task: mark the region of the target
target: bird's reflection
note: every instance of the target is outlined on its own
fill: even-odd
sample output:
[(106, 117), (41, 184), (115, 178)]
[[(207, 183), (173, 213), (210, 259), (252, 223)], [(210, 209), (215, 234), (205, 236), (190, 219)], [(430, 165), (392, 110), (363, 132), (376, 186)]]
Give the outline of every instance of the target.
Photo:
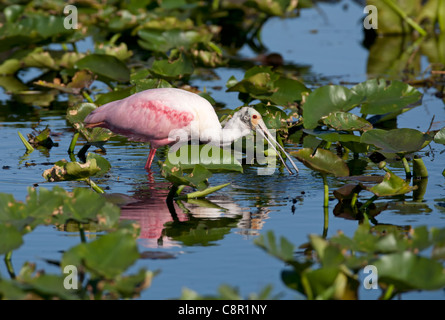
[(223, 195), (210, 196), (205, 199), (190, 199), (186, 201), (173, 201), (167, 204), (168, 185), (162, 186), (157, 183), (156, 187), (140, 188), (131, 196), (120, 194), (108, 194), (107, 197), (121, 208), (121, 219), (133, 220), (139, 223), (141, 229), (139, 238), (142, 246), (152, 248), (161, 247), (165, 248), (177, 246), (203, 246), (214, 245), (231, 232), (249, 236), (258, 234), (268, 216), (268, 208), (258, 208), (255, 212), (248, 208), (243, 208), (233, 201), (230, 197)]

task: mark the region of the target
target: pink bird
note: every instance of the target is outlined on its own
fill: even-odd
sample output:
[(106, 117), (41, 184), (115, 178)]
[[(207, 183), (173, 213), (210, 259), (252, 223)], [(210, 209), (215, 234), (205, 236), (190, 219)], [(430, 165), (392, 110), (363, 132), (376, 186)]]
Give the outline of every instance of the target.
[(166, 145), (172, 146), (178, 142), (171, 133), (180, 132), (182, 136), (186, 136), (186, 141), (195, 139), (215, 145), (222, 146), (230, 145), (235, 140), (247, 135), (254, 130), (262, 135), (276, 152), (289, 172), (292, 173), (281, 156), (276, 150), (275, 145), (279, 146), (291, 162), (298, 173), (298, 168), (281, 146), (273, 137), (264, 123), (260, 114), (253, 107), (243, 107), (233, 115), (223, 129), (212, 105), (205, 98), (185, 90), (173, 88), (159, 88), (155, 89), (149, 89), (132, 95), (124, 99), (111, 102), (101, 106), (90, 113), (84, 120), (87, 128), (101, 127), (106, 128), (117, 134), (125, 136), (130, 140), (140, 142), (149, 142), (152, 146), (145, 167), (149, 171), (157, 149)]

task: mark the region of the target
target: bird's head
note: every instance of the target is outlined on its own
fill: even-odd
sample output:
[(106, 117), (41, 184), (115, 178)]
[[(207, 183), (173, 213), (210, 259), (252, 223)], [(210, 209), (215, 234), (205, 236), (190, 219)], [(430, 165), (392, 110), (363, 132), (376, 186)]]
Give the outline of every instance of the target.
[(238, 116), (239, 117), (241, 122), (251, 130), (257, 130), (260, 124), (262, 127), (266, 128), (266, 126), (263, 121), (262, 118), (261, 114), (252, 107), (244, 107), (235, 113), (234, 117)]
[(277, 145), (290, 161), (298, 174), (298, 168), (284, 149), (276, 140), (269, 130), (265, 124), (261, 114), (252, 107), (243, 107), (233, 115), (232, 119), (226, 124), (225, 129), (235, 128), (239, 128), (243, 131), (255, 131), (265, 138), (268, 142), (270, 146), (274, 149), (289, 172), (292, 173), (279, 153), (276, 148)]

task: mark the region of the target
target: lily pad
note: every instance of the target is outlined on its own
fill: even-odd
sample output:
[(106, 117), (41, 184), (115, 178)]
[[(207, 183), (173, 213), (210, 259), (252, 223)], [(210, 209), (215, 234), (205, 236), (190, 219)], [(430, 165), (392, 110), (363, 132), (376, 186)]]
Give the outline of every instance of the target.
[(302, 100), (302, 94), (311, 91), (303, 83), (297, 80), (293, 79), (283, 78), (281, 77), (273, 83), (273, 88), (271, 95), (261, 95), (253, 94), (254, 97), (261, 100), (268, 100), (277, 105), (287, 106), (289, 104)]
[(419, 151), (429, 144), (432, 139), (432, 137), (417, 130), (408, 128), (402, 128), (400, 129), (387, 130), (379, 129), (374, 129), (366, 131), (361, 137), (361, 143), (372, 144), (381, 149), (386, 153), (405, 153)]
[(307, 134), (312, 135), (319, 138), (329, 142), (356, 142), (356, 143), (360, 142), (360, 136), (356, 136), (356, 135), (338, 131), (326, 130), (313, 130), (303, 129), (303, 131)]
[(201, 165), (196, 165), (191, 173), (187, 175), (184, 175), (181, 166), (173, 165), (167, 162), (162, 164), (161, 170), (161, 174), (168, 180), (174, 184), (172, 185), (179, 186), (184, 185), (193, 187), (199, 190), (204, 190), (208, 185), (207, 179), (211, 177), (212, 173)]
[(181, 78), (185, 76), (189, 75), (193, 73), (193, 63), (186, 55), (180, 54), (178, 58), (172, 59), (168, 59), (158, 60), (154, 61), (151, 69), (149, 70), (153, 73), (159, 76), (169, 78)]
[(270, 67), (254, 67), (246, 71), (243, 80), (233, 84), (227, 90), (227, 92), (237, 92), (246, 93), (254, 95), (259, 95), (272, 94), (274, 89), (275, 89), (273, 85), (274, 81), (278, 80), (279, 76), (278, 74), (272, 71)]
[(307, 129), (313, 129), (317, 127), (320, 120), (324, 117), (329, 115), (330, 113), (338, 111), (348, 111), (358, 105), (362, 98), (348, 88), (338, 85), (329, 85), (320, 87), (311, 92), (304, 103), (303, 108), (304, 127)]
[(141, 47), (145, 49), (164, 53), (174, 48), (182, 48), (186, 50), (190, 49), (194, 45), (198, 43), (206, 43), (210, 41), (213, 35), (204, 29), (198, 31), (196, 30), (189, 30), (185, 31), (178, 29), (163, 30), (155, 29), (142, 29), (137, 33), (142, 40), (138, 42)]
[(328, 150), (322, 149), (317, 149), (316, 153), (313, 156), (314, 150), (311, 148), (304, 148), (294, 152), (289, 153), (294, 156), (306, 166), (311, 169), (320, 172), (324, 174), (333, 174), (338, 177), (343, 177), (349, 175), (349, 169), (346, 163), (339, 157)]
[(115, 57), (110, 55), (102, 54), (90, 54), (75, 63), (76, 68), (81, 69), (85, 69), (89, 70), (94, 73), (107, 79), (122, 82), (128, 82), (130, 79), (130, 72), (126, 65), (122, 61)]
[(323, 122), (328, 126), (336, 130), (353, 131), (365, 131), (369, 130), (373, 128), (369, 122), (362, 118), (358, 116), (351, 113), (345, 112), (341, 112), (337, 111), (339, 112), (334, 112), (323, 118)]
[(88, 154), (87, 158), (85, 163), (73, 162), (68, 162), (65, 160), (61, 160), (55, 163), (53, 167), (44, 171), (43, 176), (45, 179), (51, 182), (62, 181), (83, 180), (92, 176), (97, 176), (102, 175), (108, 171), (111, 166), (107, 160), (99, 155), (95, 154)]
[(422, 95), (417, 89), (401, 81), (393, 80), (387, 87), (385, 80), (381, 79), (380, 80), (372, 79), (359, 84), (351, 89), (358, 95), (365, 98), (361, 105), (361, 114), (369, 114), (382, 115), (388, 113), (399, 112), (404, 108), (416, 103), (421, 99)]
[(197, 164), (201, 165), (208, 170), (212, 172), (228, 172), (232, 171), (239, 172), (244, 172), (241, 163), (229, 152), (219, 147), (208, 145), (184, 145), (175, 152), (170, 152), (167, 157), (166, 161), (163, 163), (168, 167), (172, 167), (176, 166), (181, 168), (182, 170), (187, 171), (193, 170)]
[(367, 186), (362, 183), (362, 187), (380, 197), (385, 196), (392, 196), (404, 194), (410, 192), (416, 188), (408, 184), (405, 180), (390, 172), (387, 172), (384, 177), (382, 182), (372, 187)]

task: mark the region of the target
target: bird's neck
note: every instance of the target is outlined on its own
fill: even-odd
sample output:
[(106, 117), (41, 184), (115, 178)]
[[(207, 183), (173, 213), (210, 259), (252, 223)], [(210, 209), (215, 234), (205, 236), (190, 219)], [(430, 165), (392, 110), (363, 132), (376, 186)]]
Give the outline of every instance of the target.
[(236, 140), (247, 135), (251, 132), (251, 130), (247, 128), (244, 129), (234, 128), (229, 127), (228, 129), (227, 126), (225, 128), (221, 130), (221, 137), (219, 141), (222, 146), (225, 146), (229, 145)]
[(221, 147), (230, 145), (236, 140), (244, 136), (248, 135), (252, 130), (246, 126), (241, 124), (239, 120), (232, 118), (225, 124), (224, 128), (219, 127), (218, 129), (214, 128), (210, 130), (208, 130), (201, 136), (201, 140), (206, 142), (212, 145), (219, 146)]

